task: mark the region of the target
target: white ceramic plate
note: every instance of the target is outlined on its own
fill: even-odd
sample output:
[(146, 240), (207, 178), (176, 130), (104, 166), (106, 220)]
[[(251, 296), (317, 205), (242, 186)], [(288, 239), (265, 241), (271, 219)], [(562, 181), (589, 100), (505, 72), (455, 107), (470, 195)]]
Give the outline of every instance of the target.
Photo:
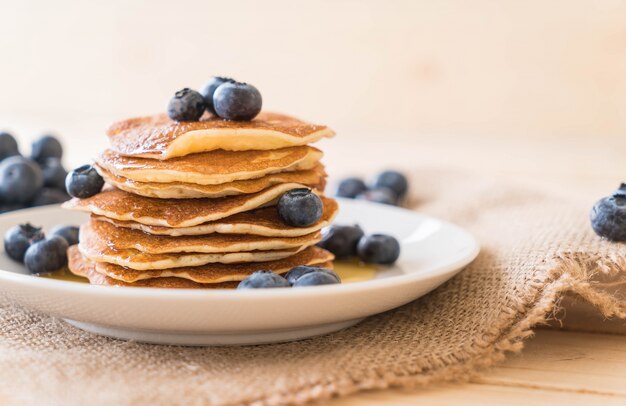
[[(24, 306), (61, 318), (78, 328), (113, 337), (156, 343), (192, 345), (216, 345), (255, 344), (293, 340), (331, 332), (354, 325), (366, 317), (403, 305), (424, 295), (452, 277), (477, 256), (479, 249), (477, 242), (469, 233), (454, 225), (404, 209), (358, 201), (341, 199), (341, 212), (335, 222), (339, 224), (360, 224), (367, 233), (381, 232), (393, 235), (401, 241), (401, 257), (395, 266), (380, 270), (373, 279), (360, 282), (294, 289), (224, 290), (195, 290), (109, 287), (30, 276), (22, 265), (11, 260), (2, 252), (0, 256), (0, 291)], [(87, 220), (86, 215), (51, 206), (0, 215), (0, 237), (9, 228), (20, 223), (30, 222), (47, 230), (58, 224), (79, 224)]]

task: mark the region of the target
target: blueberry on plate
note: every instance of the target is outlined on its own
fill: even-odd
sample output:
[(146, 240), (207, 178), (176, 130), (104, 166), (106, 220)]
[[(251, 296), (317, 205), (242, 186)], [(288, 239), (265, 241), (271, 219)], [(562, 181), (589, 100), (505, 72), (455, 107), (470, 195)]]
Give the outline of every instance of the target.
[(391, 189), (384, 187), (378, 187), (380, 188), (372, 189), (368, 190), (356, 196), (356, 199), (360, 200), (364, 200), (376, 203), (391, 205), (397, 205), (397, 198), (395, 194)]
[(29, 207), (36, 207), (55, 204), (59, 204), (69, 200), (70, 196), (64, 191), (57, 189), (45, 187), (39, 191), (34, 199), (30, 202)]
[(378, 174), (374, 180), (373, 184), (373, 188), (379, 188), (384, 187), (388, 188), (393, 191), (398, 199), (403, 198), (406, 194), (408, 190), (408, 181), (405, 175), (397, 171), (388, 170)]
[(20, 155), (18, 145), (16, 139), (10, 134), (6, 132), (0, 132), (0, 160), (4, 159), (11, 156)]
[(41, 170), (37, 164), (31, 160), (20, 156), (13, 156), (3, 160), (0, 164), (0, 195), (4, 203), (26, 203), (33, 199), (43, 186), (43, 175)]
[(79, 228), (75, 226), (69, 225), (56, 225), (50, 232), (50, 236), (59, 236), (65, 239), (70, 246), (78, 244), (79, 240)]
[(206, 106), (203, 96), (199, 92), (185, 87), (184, 89), (177, 91), (174, 96), (170, 100), (167, 109), (168, 116), (173, 120), (178, 121), (198, 121), (204, 113)]
[(40, 227), (35, 227), (29, 223), (13, 226), (5, 233), (4, 240), (4, 247), (5, 251), (9, 257), (16, 261), (23, 262), (25, 252), (33, 243), (44, 239), (45, 237)]
[(48, 158), (40, 165), (41, 167), (44, 179), (44, 186), (61, 190), (65, 190), (65, 179), (67, 175), (67, 172), (63, 166), (61, 159), (57, 158)]
[(337, 275), (333, 273), (317, 271), (315, 271), (303, 275), (294, 282), (292, 286), (295, 288), (299, 287), (316, 286), (320, 285), (337, 284), (341, 283)]
[(68, 174), (65, 180), (65, 186), (68, 194), (73, 197), (80, 198), (88, 198), (100, 192), (104, 185), (104, 180), (92, 165), (87, 164), (75, 169)]
[(350, 177), (340, 181), (335, 192), (335, 196), (339, 197), (350, 198), (354, 198), (358, 195), (366, 191), (367, 187), (363, 180), (355, 177)]
[(340, 283), (340, 278), (336, 273), (329, 269), (320, 267), (303, 265), (292, 268), (285, 276), (285, 277), (290, 284), (293, 285), (302, 277), (307, 274), (314, 273), (326, 273), (336, 279), (336, 283)]
[(33, 142), (32, 146), (31, 155), (31, 159), (41, 164), (48, 158), (62, 158), (63, 153), (63, 149), (61, 144), (59, 140), (55, 137), (51, 135), (44, 135)]
[(590, 214), (591, 224), (594, 231), (600, 236), (608, 239), (612, 241), (626, 241), (626, 184), (622, 184), (619, 189), (610, 196), (599, 200), (593, 207)]
[(244, 121), (251, 120), (258, 115), (262, 107), (262, 97), (258, 89), (251, 85), (246, 83), (232, 82), (226, 82), (217, 87), (213, 96), (213, 105), (217, 115), (222, 118), (229, 120)]
[(0, 214), (9, 212), (25, 208), (25, 204), (15, 203), (1, 203), (0, 206)]
[(278, 202), (277, 208), (279, 216), (285, 224), (295, 227), (307, 227), (317, 222), (321, 217), (323, 213), (323, 204), (320, 198), (308, 188), (299, 188), (290, 190), (282, 195)]
[(33, 243), (26, 251), (24, 258), (24, 263), (29, 271), (34, 274), (48, 273), (56, 271), (64, 267), (67, 263), (67, 254), (68, 244), (66, 240), (59, 236), (53, 236)]
[(357, 252), (360, 259), (365, 263), (382, 264), (388, 265), (394, 263), (399, 258), (400, 252), (400, 246), (398, 240), (391, 236), (380, 234), (374, 234), (361, 238), (357, 246)]
[(271, 271), (262, 270), (255, 272), (243, 280), (238, 284), (237, 289), (245, 289), (268, 288), (279, 288), (290, 287), (289, 282), (283, 277)]
[(357, 245), (359, 241), (364, 235), (363, 230), (357, 225), (332, 225), (322, 230), (322, 240), (316, 245), (331, 252), (338, 258), (345, 258), (357, 256)]
[(200, 90), (200, 94), (203, 96), (205, 103), (207, 111), (208, 111), (216, 116), (216, 112), (213, 103), (213, 97), (216, 89), (225, 82), (232, 83), (236, 81), (230, 78), (217, 76), (213, 76), (205, 86)]

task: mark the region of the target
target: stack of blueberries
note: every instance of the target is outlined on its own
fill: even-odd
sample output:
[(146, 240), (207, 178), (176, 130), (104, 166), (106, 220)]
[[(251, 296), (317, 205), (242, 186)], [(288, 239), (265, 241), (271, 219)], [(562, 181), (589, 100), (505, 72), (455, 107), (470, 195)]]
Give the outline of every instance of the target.
[(7, 132), (0, 132), (0, 213), (31, 207), (60, 203), (69, 199), (64, 184), (67, 173), (62, 164), (63, 148), (58, 139), (51, 135), (45, 135), (39, 138), (33, 143), (30, 156), (26, 157), (21, 155), (15, 138)]
[(356, 177), (351, 177), (341, 180), (337, 186), (335, 196), (339, 197), (356, 199), (397, 206), (401, 206), (403, 203), (408, 191), (408, 181), (405, 175), (395, 170), (387, 170), (378, 174), (369, 186), (363, 179)]

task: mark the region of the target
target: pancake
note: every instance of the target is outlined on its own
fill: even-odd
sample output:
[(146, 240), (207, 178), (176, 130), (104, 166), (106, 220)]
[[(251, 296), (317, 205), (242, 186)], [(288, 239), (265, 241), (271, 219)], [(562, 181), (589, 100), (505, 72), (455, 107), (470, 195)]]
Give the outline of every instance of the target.
[(165, 114), (130, 119), (115, 123), (107, 130), (112, 150), (124, 155), (164, 160), (196, 153), (211, 151), (220, 149), (230, 151), (269, 150), (309, 144), (326, 137), (332, 137), (335, 133), (326, 126), (310, 124), (289, 116), (275, 113), (263, 112), (251, 121), (232, 121), (224, 120), (207, 113), (200, 121), (190, 122), (177, 122), (172, 120)]
[(91, 261), (100, 262), (106, 262), (138, 270), (149, 270), (188, 267), (200, 266), (212, 263), (219, 263), (228, 264), (254, 262), (265, 262), (283, 259), (296, 254), (309, 246), (303, 246), (295, 249), (224, 253), (182, 253), (160, 254), (149, 254), (133, 249), (118, 250), (108, 246), (96, 246), (80, 241), (78, 245), (80, 252)]
[(240, 180), (255, 179), (273, 173), (313, 169), (317, 164), (324, 154), (319, 150), (308, 146), (300, 146), (268, 151), (240, 151), (236, 152), (220, 150), (181, 157), (162, 161), (150, 159), (123, 156), (110, 150), (105, 151), (97, 160), (98, 165), (114, 175), (123, 177), (138, 182), (148, 182), (165, 183), (176, 182), (193, 183), (201, 185), (216, 185)]
[(256, 193), (275, 185), (283, 183), (298, 183), (322, 191), (326, 188), (326, 175), (323, 165), (317, 164), (314, 168), (309, 170), (286, 172), (270, 174), (256, 179), (243, 180), (215, 185), (202, 185), (191, 183), (175, 182), (167, 183), (145, 182), (137, 182), (130, 179), (114, 175), (105, 169), (95, 165), (97, 170), (106, 182), (121, 190), (147, 197), (166, 199), (201, 198), (215, 198), (235, 195)]
[(217, 220), (264, 206), (271, 206), (286, 192), (295, 188), (301, 188), (306, 186), (296, 183), (289, 183), (274, 186), (258, 193), (225, 197), (214, 199), (177, 199), (174, 204), (171, 200), (144, 197), (122, 191), (118, 189), (111, 189), (105, 190), (89, 198), (81, 199), (74, 198), (64, 203), (62, 207), (75, 210), (89, 212), (117, 220), (132, 221), (148, 225), (170, 227), (189, 227)]
[(323, 215), (318, 222), (308, 227), (292, 227), (287, 225), (279, 218), (276, 207), (266, 207), (238, 214), (222, 219), (194, 226), (175, 228), (147, 225), (131, 221), (121, 221), (102, 216), (92, 215), (92, 218), (102, 221), (107, 221), (119, 227), (124, 227), (142, 231), (149, 234), (174, 236), (173, 237), (188, 235), (202, 235), (214, 233), (231, 234), (252, 234), (271, 237), (277, 236), (282, 237), (294, 237), (309, 234), (329, 225), (333, 220), (338, 210), (338, 203), (334, 200), (320, 195), (324, 208)]
[(129, 283), (133, 283), (140, 280), (169, 277), (183, 278), (200, 283), (219, 283), (231, 281), (241, 281), (254, 272), (260, 270), (268, 270), (280, 274), (284, 274), (294, 267), (301, 265), (313, 265), (327, 267), (332, 267), (332, 261), (334, 257), (330, 252), (318, 247), (311, 247), (299, 253), (285, 259), (260, 263), (224, 264), (208, 264), (203, 266), (157, 270), (140, 271), (100, 262), (95, 264), (96, 271), (109, 277)]
[(166, 277), (142, 280), (132, 283), (124, 282), (107, 276), (96, 271), (95, 267), (96, 263), (87, 259), (82, 255), (76, 246), (71, 246), (68, 251), (68, 267), (70, 271), (76, 275), (87, 278), (91, 284), (95, 285), (114, 286), (139, 287), (166, 288), (182, 288), (186, 289), (190, 288), (199, 289), (232, 289), (236, 288), (239, 282), (228, 282), (203, 284), (194, 282), (188, 279), (172, 277)]
[(90, 246), (95, 249), (104, 245), (119, 250), (133, 249), (150, 254), (187, 253), (223, 253), (279, 250), (299, 248), (304, 245), (313, 245), (321, 240), (321, 232), (317, 232), (297, 237), (266, 237), (248, 234), (241, 235), (237, 234), (221, 234), (215, 233), (206, 235), (177, 237), (150, 235), (134, 229), (117, 227), (107, 222), (93, 220), (80, 226), (80, 235), (81, 243)]

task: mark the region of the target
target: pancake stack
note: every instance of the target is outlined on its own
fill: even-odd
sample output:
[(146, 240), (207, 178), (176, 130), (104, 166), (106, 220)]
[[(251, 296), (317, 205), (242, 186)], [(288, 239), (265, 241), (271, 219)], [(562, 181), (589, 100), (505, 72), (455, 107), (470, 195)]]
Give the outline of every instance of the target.
[[(182, 288), (233, 288), (254, 271), (267, 270), (282, 274), (299, 265), (332, 266), (333, 254), (314, 245), (321, 239), (320, 229), (332, 221), (338, 209), (337, 202), (323, 195), (326, 182), (325, 168), (321, 163), (322, 152), (308, 144), (335, 134), (325, 126), (310, 124), (282, 114), (261, 113), (252, 121), (226, 121), (207, 114), (198, 122), (176, 122), (163, 115), (130, 119), (112, 125), (107, 132), (111, 146), (98, 157), (94, 166), (107, 183), (102, 192), (84, 199), (75, 198), (64, 204), (65, 208), (92, 213), (90, 220), (80, 228), (80, 243), (69, 250), (69, 267), (73, 273), (87, 277), (92, 284)], [(303, 228), (289, 226), (280, 219), (275, 204), (286, 191), (308, 187), (321, 197), (324, 207), (323, 215), (317, 223)]]

